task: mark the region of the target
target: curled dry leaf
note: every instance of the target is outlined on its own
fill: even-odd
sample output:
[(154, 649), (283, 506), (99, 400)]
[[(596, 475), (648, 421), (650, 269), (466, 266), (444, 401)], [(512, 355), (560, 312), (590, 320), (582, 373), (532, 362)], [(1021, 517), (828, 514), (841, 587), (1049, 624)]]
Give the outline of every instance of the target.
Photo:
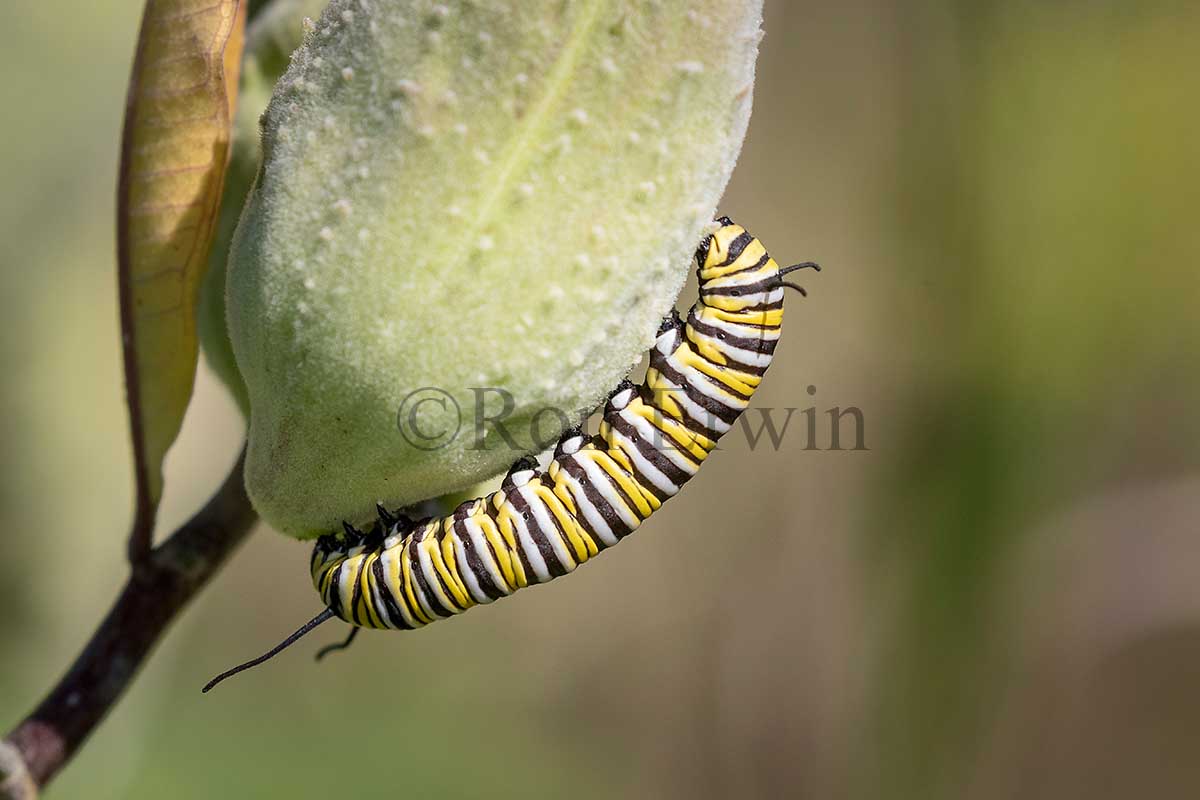
[(155, 507), (162, 493), (162, 460), (178, 433), (192, 392), (197, 361), (196, 307), (198, 288), (205, 271), (228, 153), (245, 15), (244, 5), (234, 0), (147, 0), (128, 93), (118, 189), (118, 261), (124, 357), (137, 480), (140, 547), (146, 547)]

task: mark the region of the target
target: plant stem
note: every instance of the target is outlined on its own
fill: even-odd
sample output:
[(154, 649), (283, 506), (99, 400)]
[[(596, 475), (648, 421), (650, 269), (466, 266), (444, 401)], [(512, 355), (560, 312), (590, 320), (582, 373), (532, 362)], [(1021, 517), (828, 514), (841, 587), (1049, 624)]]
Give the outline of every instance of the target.
[(227, 478), (205, 507), (131, 569), (131, 575), (117, 600), (70, 669), (37, 707), (0, 744), (0, 800), (29, 800), (67, 763), (124, 692), (167, 627), (216, 572), (234, 549), (245, 539), (256, 518), (245, 492), (243, 478), (244, 452)]

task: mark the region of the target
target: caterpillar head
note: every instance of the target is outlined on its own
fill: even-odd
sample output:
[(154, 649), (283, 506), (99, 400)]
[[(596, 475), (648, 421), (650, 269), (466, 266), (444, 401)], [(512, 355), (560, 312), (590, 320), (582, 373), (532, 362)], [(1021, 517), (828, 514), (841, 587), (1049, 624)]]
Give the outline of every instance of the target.
[(812, 261), (781, 268), (768, 255), (759, 240), (727, 217), (718, 219), (720, 227), (704, 239), (695, 253), (701, 300), (705, 305), (735, 313), (773, 305), (782, 301), (780, 290), (787, 287), (806, 295), (802, 287), (784, 280), (784, 276), (793, 271), (808, 268), (820, 271), (820, 267)]
[(705, 266), (714, 239), (722, 228), (735, 227), (735, 223), (727, 216), (722, 216), (716, 220), (718, 227), (717, 231), (709, 234), (704, 237), (695, 254), (696, 265), (698, 269)]

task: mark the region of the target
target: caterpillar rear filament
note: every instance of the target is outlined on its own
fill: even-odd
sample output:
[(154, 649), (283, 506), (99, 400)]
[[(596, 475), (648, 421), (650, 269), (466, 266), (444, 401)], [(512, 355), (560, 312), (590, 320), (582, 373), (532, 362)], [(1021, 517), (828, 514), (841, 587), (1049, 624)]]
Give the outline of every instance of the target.
[(507, 596), (521, 588), (563, 576), (629, 535), (690, 479), (747, 406), (772, 361), (782, 324), (784, 287), (805, 291), (783, 280), (788, 272), (817, 266), (811, 262), (780, 268), (757, 239), (725, 217), (696, 251), (700, 296), (683, 320), (676, 312), (664, 320), (650, 354), (646, 378), (640, 386), (624, 380), (606, 402), (598, 435), (589, 437), (577, 429), (563, 435), (545, 472), (529, 456), (516, 461), (495, 493), (463, 503), (449, 516), (414, 521), (379, 509), (379, 521), (365, 534), (346, 524), (344, 532), (318, 538), (311, 560), (312, 579), (326, 609), (269, 653), (221, 674), (204, 687), (205, 693), (223, 679), (268, 659), (323, 622), (336, 617), (354, 625), (346, 642), (324, 648), (318, 655), (347, 646), (360, 628), (412, 630)]

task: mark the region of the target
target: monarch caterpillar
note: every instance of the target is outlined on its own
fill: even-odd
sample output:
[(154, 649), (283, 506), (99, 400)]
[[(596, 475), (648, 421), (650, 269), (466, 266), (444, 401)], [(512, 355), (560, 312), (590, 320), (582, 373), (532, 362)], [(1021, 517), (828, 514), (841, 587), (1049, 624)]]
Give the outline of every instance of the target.
[(578, 428), (562, 436), (545, 472), (528, 455), (516, 461), (495, 493), (463, 503), (448, 516), (414, 521), (379, 508), (379, 520), (365, 534), (346, 524), (344, 535), (329, 534), (318, 539), (310, 559), (313, 582), (327, 608), (267, 654), (220, 674), (203, 688), (204, 693), (224, 679), (267, 660), (322, 623), (336, 617), (353, 625), (346, 641), (322, 649), (317, 656), (348, 646), (360, 628), (414, 629), (503, 597), (527, 585), (546, 582), (567, 573), (631, 533), (694, 475), (749, 402), (771, 362), (781, 330), (784, 288), (803, 289), (782, 279), (790, 271), (819, 267), (811, 262), (780, 268), (757, 239), (725, 216), (695, 251), (700, 296), (683, 320), (676, 311), (664, 319), (651, 352), (645, 380), (640, 386), (625, 379), (609, 396), (597, 436), (588, 437)]

